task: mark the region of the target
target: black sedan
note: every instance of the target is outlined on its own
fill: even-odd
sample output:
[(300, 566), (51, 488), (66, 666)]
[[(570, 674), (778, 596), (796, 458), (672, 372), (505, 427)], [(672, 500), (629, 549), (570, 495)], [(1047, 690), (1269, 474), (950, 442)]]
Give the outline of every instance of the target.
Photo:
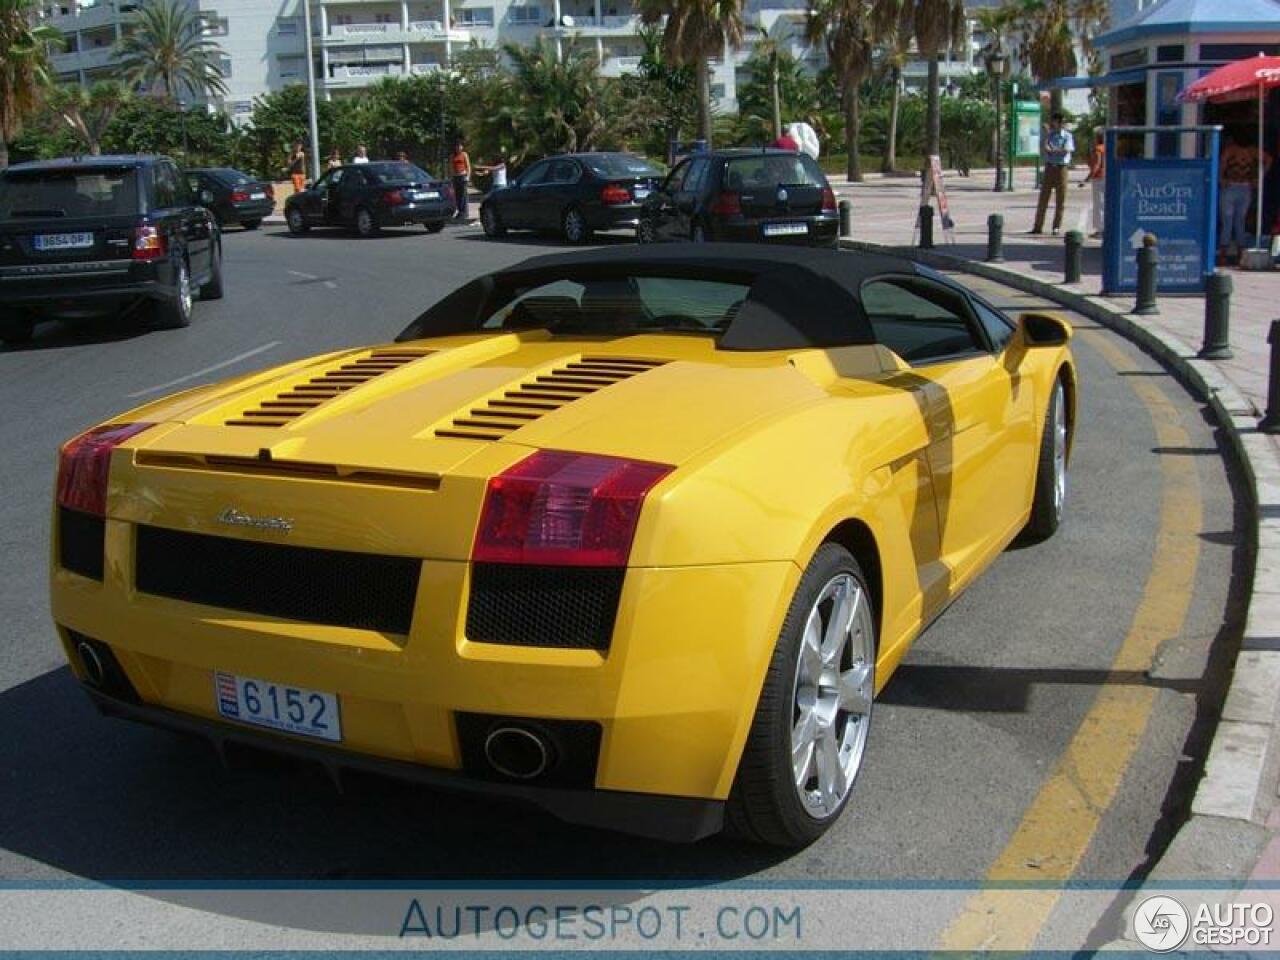
[(212, 212), (221, 225), (238, 224), (248, 230), (256, 230), (264, 218), (274, 211), (274, 190), (272, 185), (233, 168), (201, 168), (188, 170), (186, 174), (192, 193), (200, 203)]
[(637, 239), (642, 243), (677, 240), (765, 242), (823, 246), (835, 246), (838, 240), (838, 214), (834, 193), (817, 163), (806, 154), (772, 149), (735, 149), (696, 154), (683, 160), (646, 200), (637, 229)]
[(285, 206), (285, 218), (290, 231), (295, 234), (304, 233), (313, 226), (352, 226), (361, 237), (373, 236), (383, 227), (421, 223), (429, 232), (438, 233), (455, 211), (452, 187), (411, 163), (402, 160), (340, 166), (328, 171), (310, 188), (289, 197)]
[(594, 230), (633, 229), (638, 225), (641, 205), (664, 176), (662, 171), (645, 159), (625, 153), (580, 153), (547, 158), (528, 167), (511, 186), (495, 190), (483, 200), (480, 211), (481, 224), (488, 237), (501, 237), (509, 228), (556, 232), (572, 243), (585, 242)]

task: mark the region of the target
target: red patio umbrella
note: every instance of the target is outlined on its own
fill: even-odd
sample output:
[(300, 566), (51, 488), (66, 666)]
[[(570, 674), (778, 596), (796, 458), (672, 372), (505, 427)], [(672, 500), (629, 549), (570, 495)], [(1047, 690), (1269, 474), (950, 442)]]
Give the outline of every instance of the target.
[(1258, 184), (1256, 240), (1260, 246), (1262, 234), (1262, 189), (1265, 170), (1263, 146), (1265, 91), (1280, 86), (1280, 57), (1260, 55), (1234, 62), (1213, 71), (1186, 88), (1179, 95), (1179, 99), (1185, 101), (1199, 101), (1226, 102), (1258, 98)]

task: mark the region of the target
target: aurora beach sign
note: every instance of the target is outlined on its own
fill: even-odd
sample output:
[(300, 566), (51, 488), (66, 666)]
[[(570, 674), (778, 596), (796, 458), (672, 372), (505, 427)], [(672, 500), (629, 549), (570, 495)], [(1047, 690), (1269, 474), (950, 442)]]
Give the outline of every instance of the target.
[(1214, 267), (1217, 222), (1216, 143), (1205, 157), (1158, 157), (1146, 158), (1114, 157), (1114, 134), (1109, 131), (1107, 168), (1103, 284), (1107, 293), (1130, 292), (1137, 289), (1137, 250), (1148, 232), (1157, 238), (1157, 281), (1160, 292), (1203, 292), (1206, 276)]

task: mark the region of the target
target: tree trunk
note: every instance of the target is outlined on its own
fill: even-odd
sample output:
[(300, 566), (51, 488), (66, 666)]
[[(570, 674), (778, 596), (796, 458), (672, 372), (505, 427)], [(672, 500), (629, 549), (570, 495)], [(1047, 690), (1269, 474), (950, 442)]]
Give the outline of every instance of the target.
[(773, 124), (775, 138), (780, 138), (783, 132), (781, 114), (779, 67), (777, 55), (775, 52), (772, 57), (771, 74), (771, 91), (773, 111)]
[(927, 82), (926, 147), (923, 167), (927, 170), (929, 156), (940, 155), (940, 91), (939, 68), (936, 51), (928, 51), (927, 56)]
[(710, 71), (708, 59), (700, 56), (696, 64), (696, 83), (699, 138), (705, 141), (707, 149), (711, 149), (711, 128), (710, 83)]
[(1064, 94), (1062, 90), (1056, 88), (1051, 90), (1050, 97), (1050, 115), (1063, 111), (1063, 104)]
[(7, 141), (3, 135), (0, 135), (0, 170), (6, 169), (9, 164), (9, 153)]
[(862, 182), (863, 178), (860, 162), (860, 113), (859, 82), (849, 81), (845, 91), (845, 101), (846, 119), (845, 140), (847, 156), (847, 175), (849, 182)]
[(896, 169), (897, 161), (896, 155), (898, 128), (901, 100), (901, 70), (895, 66), (891, 74), (893, 85), (890, 108), (886, 147), (881, 166), (882, 172), (891, 173)]

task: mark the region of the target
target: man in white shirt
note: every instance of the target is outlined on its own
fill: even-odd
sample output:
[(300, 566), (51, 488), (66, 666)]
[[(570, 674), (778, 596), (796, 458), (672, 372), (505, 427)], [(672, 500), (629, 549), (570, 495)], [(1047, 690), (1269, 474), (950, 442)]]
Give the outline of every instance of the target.
[(1051, 193), (1055, 196), (1055, 213), (1052, 230), (1055, 235), (1060, 232), (1063, 218), (1067, 183), (1067, 175), (1075, 148), (1072, 134), (1063, 127), (1064, 116), (1060, 111), (1053, 114), (1048, 132), (1042, 141), (1044, 164), (1042, 180), (1032, 234), (1042, 234), (1048, 201)]
[(351, 162), (354, 164), (367, 164), (369, 160), (366, 146), (363, 144), (358, 144), (355, 154)]

